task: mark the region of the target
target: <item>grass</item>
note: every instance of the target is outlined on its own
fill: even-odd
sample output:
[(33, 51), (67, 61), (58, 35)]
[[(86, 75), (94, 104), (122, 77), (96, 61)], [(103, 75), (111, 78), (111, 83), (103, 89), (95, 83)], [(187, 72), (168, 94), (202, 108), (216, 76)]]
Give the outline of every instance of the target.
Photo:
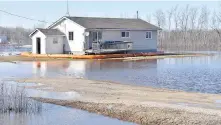
[(37, 113), (41, 111), (42, 110), (42, 106), (41, 103), (27, 97), (26, 93), (25, 92), (24, 88), (23, 88), (16, 86), (7, 85), (3, 82), (1, 83), (0, 84), (0, 113), (8, 113), (12, 112), (17, 113), (24, 113), (22, 112), (29, 113)]

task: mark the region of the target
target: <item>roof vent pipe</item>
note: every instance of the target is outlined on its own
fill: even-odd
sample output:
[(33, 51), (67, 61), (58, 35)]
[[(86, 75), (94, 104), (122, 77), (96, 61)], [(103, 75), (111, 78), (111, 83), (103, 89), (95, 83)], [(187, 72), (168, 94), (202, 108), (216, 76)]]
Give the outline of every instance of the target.
[(66, 3), (66, 10), (67, 8), (66, 12), (66, 16), (70, 16), (69, 9), (69, 1), (67, 0)]
[(137, 10), (137, 19), (139, 19), (139, 12)]

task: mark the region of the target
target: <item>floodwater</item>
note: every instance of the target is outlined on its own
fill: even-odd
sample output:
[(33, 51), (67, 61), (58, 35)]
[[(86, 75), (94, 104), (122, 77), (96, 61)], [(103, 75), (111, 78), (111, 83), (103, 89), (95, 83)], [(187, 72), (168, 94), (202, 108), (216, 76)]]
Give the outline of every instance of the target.
[[(0, 124), (3, 125), (91, 125), (92, 123), (96, 125), (135, 125), (135, 124), (108, 117), (85, 111), (72, 108), (66, 107), (50, 104), (38, 102), (26, 97), (37, 97), (54, 99), (65, 100), (70, 100), (78, 98), (80, 96), (77, 92), (71, 91), (73, 92), (52, 92), (40, 90), (32, 89), (23, 89), (23, 87), (34, 86), (41, 86), (41, 84), (37, 84), (31, 83), (27, 86), (17, 83), (9, 81), (5, 81), (2, 84), (4, 88), (3, 89), (4, 91), (6, 88), (6, 93), (2, 90), (2, 85), (0, 92), (1, 93), (0, 98), (0, 109), (2, 109), (0, 113)], [(12, 97), (8, 100), (6, 100), (8, 96), (4, 96), (4, 94), (8, 94)], [(21, 97), (14, 94), (19, 94), (22, 93)], [(6, 98), (3, 102), (1, 97)], [(20, 106), (16, 106), (20, 104), (23, 103), (23, 105), (19, 107)], [(18, 98), (21, 101), (18, 104)], [(11, 109), (7, 108), (10, 105)], [(19, 108), (22, 110), (17, 110)]]
[(18, 46), (12, 45), (0, 45), (0, 56), (7, 56), (14, 55), (18, 55), (22, 52), (30, 52), (31, 50), (31, 45)]
[[(44, 77), (48, 77), (66, 76), (78, 78), (85, 78), (95, 80), (104, 80), (118, 82), (122, 84), (130, 84), (155, 87), (158, 88), (165, 88), (188, 91), (206, 93), (221, 93), (221, 54), (217, 53), (213, 56), (188, 57), (180, 58), (167, 58), (163, 59), (141, 60), (136, 61), (122, 60), (111, 60), (107, 61), (97, 60), (84, 60), (62, 61), (51, 61), (15, 62), (17, 63), (3, 62), (0, 63), (0, 81), (10, 78)], [(90, 113), (80, 110), (48, 104), (43, 104), (43, 109), (40, 113), (28, 115), (24, 113), (16, 114), (11, 113), (9, 114), (0, 114), (0, 121), (2, 125), (12, 125), (16, 124), (23, 125), (46, 125), (50, 124), (57, 125), (63, 124), (68, 125), (89, 125), (93, 123), (97, 125), (110, 124), (110, 125), (114, 124), (118, 125), (123, 124), (133, 124), (131, 123), (125, 122), (95, 114)], [(74, 92), (59, 93), (47, 92), (43, 90), (27, 90), (27, 94), (37, 97), (60, 99), (64, 98), (70, 99), (74, 99), (80, 96), (78, 93)], [(216, 103), (219, 105), (221, 101), (217, 99)], [(181, 103), (180, 105), (193, 105), (191, 104), (185, 104)], [(31, 82), (29, 86), (34, 86)], [(48, 90), (52, 88), (44, 88)]]
[(51, 61), (29, 62), (6, 63), (0, 63), (0, 78), (12, 78), (41, 77), (45, 77), (68, 76), (80, 78), (86, 78), (96, 80), (104, 80), (118, 82), (124, 84), (132, 84), (155, 87), (158, 88), (165, 88), (181, 90), (194, 92), (211, 93), (221, 93), (221, 64), (221, 54), (217, 54), (213, 56), (190, 57), (178, 58), (172, 58), (158, 59), (148, 60), (130, 61), (114, 60), (110, 61), (90, 60), (59, 61)]
[(135, 124), (127, 122), (119, 121), (119, 120), (103, 116), (92, 113), (88, 113), (88, 112), (76, 109), (49, 104), (43, 103), (41, 112), (31, 114), (23, 113), (7, 113), (1, 114), (0, 112), (0, 119), (1, 125), (93, 125), (120, 125), (133, 125)]

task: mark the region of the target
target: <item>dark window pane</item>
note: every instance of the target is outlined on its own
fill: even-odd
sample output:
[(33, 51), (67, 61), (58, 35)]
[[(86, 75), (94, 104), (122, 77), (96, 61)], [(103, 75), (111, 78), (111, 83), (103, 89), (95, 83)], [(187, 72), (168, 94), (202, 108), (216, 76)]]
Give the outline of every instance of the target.
[(146, 32), (146, 38), (151, 39), (152, 37), (152, 32)]
[(73, 32), (69, 32), (69, 40), (73, 40), (74, 37), (74, 33)]
[(152, 38), (152, 34), (153, 33), (149, 32), (149, 38)]
[(129, 32), (126, 32), (126, 37), (129, 37)]
[(125, 32), (121, 32), (121, 36), (124, 37), (125, 37)]
[(102, 32), (98, 32), (98, 39), (101, 40), (102, 38)]

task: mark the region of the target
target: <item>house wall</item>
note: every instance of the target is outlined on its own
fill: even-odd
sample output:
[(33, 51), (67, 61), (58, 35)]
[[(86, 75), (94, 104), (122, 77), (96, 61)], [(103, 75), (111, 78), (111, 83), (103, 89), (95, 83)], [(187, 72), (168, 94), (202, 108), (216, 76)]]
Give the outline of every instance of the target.
[(33, 54), (37, 54), (36, 38), (39, 38), (37, 37), (41, 38), (41, 54), (46, 54), (46, 36), (42, 33), (38, 31), (31, 37), (32, 41), (32, 52)]
[(146, 31), (129, 31), (130, 33), (130, 37), (128, 38), (122, 38), (121, 36), (121, 32), (123, 31), (117, 30), (103, 30), (102, 33), (102, 40), (105, 41), (129, 41), (133, 42), (133, 51), (140, 52), (144, 52), (157, 51), (157, 31), (152, 31), (152, 39), (146, 39)]
[[(65, 52), (67, 53), (72, 52), (74, 54), (84, 54), (84, 46), (85, 38), (84, 36), (85, 28), (67, 19), (63, 21), (59, 24), (51, 28), (56, 29), (58, 29), (66, 35), (66, 39), (64, 40), (65, 48)], [(68, 40), (68, 36), (70, 31), (73, 31), (74, 33), (74, 40), (72, 41)]]
[[(63, 41), (64, 37), (62, 36), (47, 36), (46, 41), (46, 53), (49, 54), (63, 54)], [(56, 38), (58, 42), (59, 43), (53, 43), (54, 39), (55, 38)]]

